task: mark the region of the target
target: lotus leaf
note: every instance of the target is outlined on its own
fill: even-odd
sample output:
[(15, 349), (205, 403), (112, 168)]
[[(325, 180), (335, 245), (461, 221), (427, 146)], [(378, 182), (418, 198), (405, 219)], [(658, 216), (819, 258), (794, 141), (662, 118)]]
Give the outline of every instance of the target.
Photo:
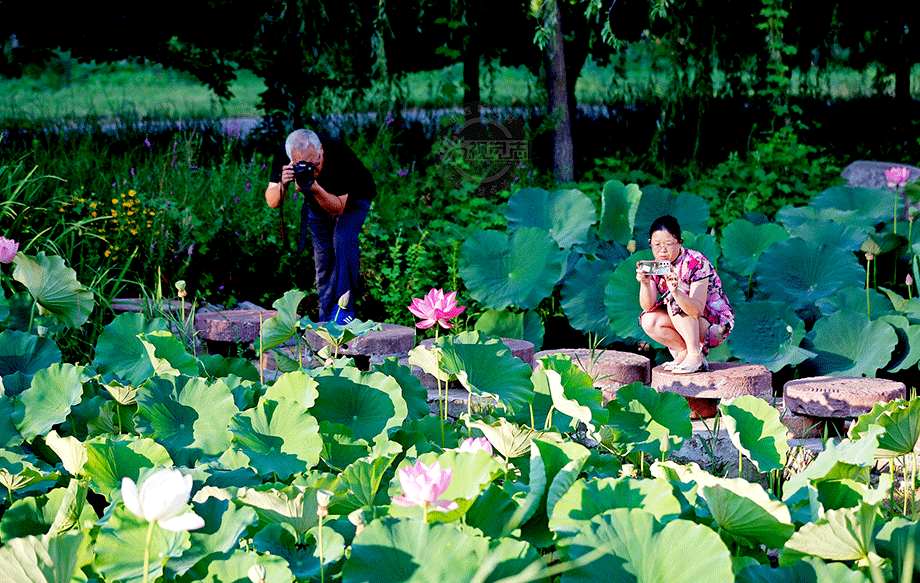
[(318, 393), (318, 384), (313, 377), (302, 371), (295, 371), (282, 374), (264, 393), (264, 398), (276, 400), (280, 398), (285, 398), (300, 404), (306, 409), (310, 409), (315, 403)]
[(259, 382), (260, 378), (259, 372), (253, 364), (248, 360), (244, 358), (229, 358), (218, 355), (201, 355), (197, 358), (199, 366), (199, 372), (201, 376), (205, 376), (215, 379), (226, 377), (233, 375), (243, 380), (251, 382)]
[(198, 374), (198, 364), (195, 358), (186, 351), (185, 347), (174, 335), (166, 331), (155, 331), (147, 333), (140, 334), (139, 337), (151, 362), (155, 375), (183, 375), (194, 376)]
[(857, 507), (861, 502), (865, 501), (870, 489), (867, 485), (850, 479), (830, 479), (817, 481), (813, 484), (817, 494), (817, 500), (824, 510), (851, 508)]
[(782, 302), (762, 300), (755, 300), (733, 305), (736, 317), (735, 325), (728, 339), (728, 344), (734, 355), (743, 361), (762, 365), (772, 372), (777, 372), (787, 366), (797, 366), (815, 354), (799, 346), (805, 335), (805, 324), (790, 307)]
[(545, 512), (547, 519), (553, 515), (554, 509), (558, 502), (571, 488), (577, 481), (586, 462), (590, 455), (590, 451), (579, 444), (571, 442), (556, 443), (537, 439), (532, 443), (537, 452), (532, 451), (531, 462), (531, 477), (536, 465), (544, 472), (547, 485), (545, 500)]
[(561, 306), (571, 326), (576, 329), (602, 337), (607, 343), (611, 343), (617, 335), (610, 324), (605, 303), (605, 292), (611, 276), (614, 272), (613, 267), (610, 263), (600, 260), (591, 261), (582, 256), (576, 265), (574, 272), (565, 282), (561, 289)]
[(344, 325), (340, 325), (333, 322), (327, 322), (319, 324), (313, 323), (309, 317), (305, 317), (300, 320), (299, 324), (303, 329), (312, 331), (315, 333), (330, 346), (335, 347), (341, 346), (358, 337), (364, 336), (373, 331), (378, 331), (382, 328), (380, 323), (355, 319)]
[(823, 191), (811, 199), (810, 206), (820, 211), (828, 211), (827, 217), (837, 222), (852, 225), (873, 227), (878, 223), (892, 216), (891, 199), (889, 194), (882, 191), (860, 187), (836, 186)]
[(0, 569), (5, 581), (14, 582), (59, 583), (73, 580), (79, 568), (88, 558), (89, 537), (83, 531), (54, 537), (42, 537), (28, 536), (6, 541), (0, 549)]
[(378, 456), (367, 459), (357, 460), (347, 467), (339, 476), (345, 491), (344, 499), (335, 503), (337, 512), (344, 515), (356, 509), (373, 506), (383, 478), (388, 471), (393, 461), (393, 457), (382, 457)]
[(818, 245), (823, 244), (849, 251), (858, 251), (869, 236), (870, 227), (866, 225), (846, 225), (830, 220), (813, 219), (796, 225), (788, 225), (790, 236), (800, 238), (810, 243)]
[(140, 313), (126, 313), (117, 316), (100, 333), (94, 351), (95, 356), (92, 366), (96, 371), (106, 377), (113, 376), (135, 386), (142, 384), (145, 380), (154, 374), (152, 365), (145, 348), (138, 335), (160, 330), (169, 330), (165, 319), (146, 320)]
[(510, 422), (502, 416), (490, 424), (480, 420), (472, 421), (467, 421), (468, 428), (480, 430), (496, 450), (507, 460), (519, 457), (530, 451), (532, 439), (545, 437), (546, 433), (535, 430), (529, 427), (520, 425)]
[(548, 233), (541, 229), (526, 227), (510, 234), (494, 231), (478, 231), (465, 241), (461, 249), (461, 261), (460, 274), (472, 297), (490, 309), (501, 310), (509, 306), (516, 306), (523, 309), (536, 309), (543, 299), (550, 295), (554, 286), (562, 274), (563, 262), (563, 253)]
[(865, 273), (852, 253), (834, 247), (813, 245), (800, 239), (793, 238), (770, 246), (762, 255), (755, 271), (755, 278), (760, 288), (772, 299), (785, 302), (796, 310), (810, 307), (819, 299), (832, 295), (847, 287), (859, 287), (864, 283)]
[(738, 572), (736, 580), (738, 583), (871, 583), (870, 579), (860, 571), (851, 569), (848, 565), (841, 563), (827, 563), (814, 557), (805, 557), (792, 565), (775, 568), (770, 565), (758, 565), (745, 568)]
[(42, 250), (34, 259), (22, 253), (17, 254), (14, 260), (16, 267), (12, 276), (25, 286), (38, 304), (40, 314), (50, 314), (63, 324), (74, 328), (82, 326), (87, 321), (94, 306), (94, 295), (77, 281), (76, 272), (64, 264), (64, 259), (57, 255), (47, 257)]
[(298, 290), (290, 290), (272, 304), (273, 308), (277, 311), (276, 315), (263, 321), (260, 333), (260, 343), (256, 346), (258, 354), (262, 354), (266, 351), (280, 345), (290, 339), (297, 333), (299, 321), (297, 310), (300, 303), (306, 298), (307, 294)]
[(141, 438), (125, 435), (119, 436), (105, 435), (86, 441), (87, 460), (84, 469), (94, 491), (105, 496), (110, 500), (113, 493), (120, 492), (122, 478), (127, 477), (137, 482), (142, 469), (157, 466), (173, 466), (172, 461), (166, 449), (149, 438)]
[(700, 496), (705, 499), (707, 507), (720, 530), (745, 546), (754, 547), (764, 544), (769, 548), (781, 548), (795, 531), (789, 509), (784, 505), (770, 496), (760, 485), (750, 483), (743, 479), (716, 479), (711, 484), (701, 485), (698, 491)]
[(320, 458), (329, 467), (340, 471), (356, 461), (369, 455), (371, 448), (367, 440), (354, 438), (350, 427), (337, 423), (332, 423), (328, 421), (321, 421), (319, 432), (323, 442)]
[(292, 474), (304, 472), (317, 464), (322, 446), (322, 440), (318, 433), (319, 428), (316, 420), (301, 404), (282, 398), (276, 401), (263, 399), (256, 408), (238, 413), (230, 421), (230, 431), (233, 435), (232, 444), (248, 457), (252, 465), (263, 476), (277, 475), (280, 480), (287, 480)]
[(474, 329), (488, 336), (496, 338), (512, 338), (524, 340), (534, 344), (535, 350), (539, 350), (542, 345), (545, 331), (541, 317), (537, 312), (530, 310), (518, 313), (505, 309), (500, 311), (494, 310), (487, 310), (476, 322)]
[(415, 420), (430, 417), (431, 410), (427, 400), (428, 395), (427, 390), (423, 387), (419, 378), (412, 374), (410, 367), (400, 364), (394, 356), (384, 360), (382, 364), (372, 366), (372, 370), (392, 377), (400, 386), (402, 395), (407, 405), (407, 420)]
[(45, 443), (58, 457), (61, 461), (66, 471), (73, 476), (79, 476), (83, 474), (83, 470), (88, 458), (86, 448), (84, 444), (74, 437), (70, 436), (63, 437), (58, 435), (56, 431), (52, 430), (45, 438)]
[(740, 275), (746, 277), (753, 274), (762, 253), (774, 243), (784, 241), (789, 238), (789, 233), (779, 225), (770, 223), (755, 226), (747, 220), (737, 219), (723, 229), (723, 250), (726, 261), (731, 268)]
[(602, 397), (600, 391), (594, 388), (591, 378), (570, 361), (566, 362), (555, 361), (551, 363), (552, 368), (534, 371), (534, 384), (545, 384), (548, 388), (554, 408), (574, 421), (572, 429), (577, 429), (577, 423), (583, 423), (589, 432), (593, 432), (609, 420), (609, 412), (602, 405)]
[(858, 565), (867, 566), (870, 562), (878, 559), (873, 546), (873, 535), (877, 522), (881, 522), (876, 506), (863, 503), (859, 507), (836, 510), (828, 510), (820, 520), (805, 525), (791, 536), (780, 556), (780, 565), (792, 564), (799, 559), (801, 555), (809, 555), (832, 561), (856, 561)]
[(279, 523), (287, 525), (293, 528), (298, 537), (302, 536), (318, 524), (316, 490), (319, 488), (310, 488), (291, 485), (280, 490), (273, 488), (260, 486), (256, 489), (248, 488), (240, 490), (237, 495), (237, 501), (253, 508), (259, 516), (261, 522), (270, 524)]
[(885, 369), (892, 372), (896, 372), (910, 368), (920, 362), (920, 325), (911, 323), (906, 317), (899, 315), (884, 315), (877, 318), (891, 325), (898, 337), (898, 345), (892, 356), (892, 360)]
[(674, 216), (678, 221), (682, 230), (692, 233), (702, 233), (707, 230), (709, 218), (709, 207), (706, 201), (697, 195), (685, 192), (675, 195), (669, 190), (656, 185), (650, 185), (642, 188), (642, 193), (635, 219), (635, 228), (634, 237), (640, 250), (648, 248), (649, 229), (654, 221), (661, 216), (668, 215)]
[[(51, 339), (20, 331), (8, 329), (0, 332), (0, 378), (10, 376), (17, 372), (22, 374), (26, 383), (30, 382), (35, 373), (53, 364), (61, 362), (61, 351)], [(11, 390), (13, 385), (11, 382), (10, 388), (5, 391), (8, 396), (12, 396), (18, 393)]]
[(640, 326), (638, 317), (641, 312), (638, 301), (639, 283), (636, 279), (636, 263), (641, 260), (653, 259), (653, 254), (649, 248), (632, 255), (617, 266), (610, 278), (605, 289), (604, 300), (607, 315), (610, 320), (610, 328), (618, 337), (637, 340), (642, 339), (650, 340)]
[(512, 411), (516, 411), (532, 402), (534, 397), (530, 366), (514, 356), (504, 343), (496, 339), (487, 337), (479, 332), (462, 332), (455, 336), (441, 337), (436, 344), (442, 350), (439, 362), (441, 370), (455, 376), (470, 393), (486, 397), (497, 397), (501, 404)]
[[(899, 581), (916, 580), (920, 571), (920, 523), (896, 516), (888, 521), (875, 536), (875, 546), (879, 555), (892, 560), (893, 576), (893, 581)], [(912, 574), (904, 573), (912, 566)]]
[(787, 429), (781, 422), (778, 410), (762, 399), (746, 394), (733, 400), (729, 404), (723, 403), (719, 405), (723, 421), (732, 442), (738, 450), (750, 459), (760, 472), (782, 469), (785, 465), (789, 447), (787, 437)]
[[(106, 579), (128, 583), (140, 583), (143, 579), (144, 564), (143, 553), (137, 550), (145, 548), (148, 526), (147, 521), (136, 516), (125, 508), (122, 503), (117, 503), (114, 511), (108, 514), (96, 539), (94, 565)], [(149, 575), (155, 581), (163, 572), (163, 566), (168, 558), (181, 556), (184, 551), (190, 547), (188, 531), (173, 532), (157, 526), (153, 530), (153, 534), (150, 540), (150, 556), (160, 558), (149, 562)]]
[(616, 581), (646, 583), (733, 582), (734, 578), (729, 550), (713, 530), (686, 520), (675, 520), (661, 527), (651, 514), (639, 509), (612, 509), (591, 520), (590, 528), (576, 535), (567, 550), (570, 559), (584, 559), (589, 553), (607, 550), (599, 558), (562, 575), (562, 583), (598, 581)]
[(520, 506), (519, 501), (515, 499), (513, 495), (500, 484), (493, 482), (477, 497), (464, 515), (464, 522), (469, 526), (477, 529), (490, 538), (497, 539), (510, 534), (509, 528), (516, 511)]
[(601, 200), (601, 216), (598, 231), (599, 236), (604, 240), (627, 244), (632, 238), (642, 193), (637, 184), (626, 185), (618, 181), (612, 180), (605, 183)]
[(857, 440), (872, 434), (869, 429), (872, 423), (884, 429), (882, 433), (878, 435), (878, 447), (875, 453), (876, 458), (889, 458), (914, 452), (920, 444), (920, 400), (914, 399), (907, 401), (900, 399), (886, 403), (876, 403), (870, 412), (860, 417), (850, 429), (850, 436)]
[(34, 374), (31, 386), (16, 397), (12, 419), (17, 429), (26, 441), (30, 441), (40, 435), (44, 435), (55, 425), (63, 422), (67, 417), (72, 407), (81, 401), (83, 389), (82, 383), (89, 379), (83, 368), (69, 364), (54, 364)]
[(0, 486), (4, 487), (9, 491), (19, 490), (41, 482), (56, 480), (57, 474), (51, 472), (43, 462), (30, 453), (25, 452), (19, 447), (8, 449), (0, 449)]
[(205, 575), (192, 579), (185, 576), (176, 580), (180, 583), (191, 583), (195, 581), (214, 581), (240, 583), (247, 583), (251, 580), (248, 575), (249, 569), (258, 564), (265, 568), (264, 583), (294, 583), (295, 579), (289, 568), (286, 560), (280, 557), (241, 549), (237, 549), (226, 558), (217, 556), (201, 563), (202, 570), (206, 570)]
[(352, 367), (340, 369), (325, 369), (314, 377), (317, 383), (318, 396), (310, 411), (319, 421), (327, 421), (344, 425), (350, 428), (354, 437), (371, 442), (379, 438), (384, 439), (405, 421), (408, 410), (399, 385), (393, 378), (377, 372), (364, 372)]
[(814, 350), (818, 356), (811, 361), (820, 375), (875, 376), (878, 370), (887, 365), (898, 342), (897, 334), (891, 325), (883, 321), (870, 321), (865, 313), (843, 310), (820, 320), (814, 325)]
[(816, 304), (823, 315), (827, 316), (844, 309), (848, 309), (855, 312), (863, 312), (875, 319), (881, 316), (894, 314), (892, 303), (883, 295), (873, 289), (867, 290), (863, 287), (850, 287), (841, 290), (834, 295), (828, 296), (817, 301)]
[(920, 317), (920, 298), (914, 297), (907, 300), (891, 290), (883, 287), (879, 287), (889, 300), (893, 309), (909, 318), (916, 318)]
[(677, 394), (666, 392), (660, 393), (637, 382), (618, 389), (616, 399), (609, 402), (606, 407), (611, 413), (607, 424), (620, 433), (620, 440), (628, 452), (641, 451), (658, 458), (661, 454), (661, 440), (666, 439), (672, 449), (679, 448), (684, 439), (689, 439), (692, 435), (689, 406), (684, 398)]
[[(319, 557), (320, 553), (316, 540), (319, 528), (315, 527), (310, 532), (314, 535), (309, 542), (300, 540), (288, 524), (271, 524), (258, 532), (253, 539), (255, 550), (285, 559), (292, 574), (299, 580), (310, 580), (319, 577), (321, 572)], [(331, 567), (342, 558), (345, 548), (345, 541), (341, 534), (328, 527), (323, 527), (323, 563), (326, 576), (331, 576), (338, 570)]]
[[(6, 543), (14, 538), (32, 535), (39, 536), (50, 532), (54, 536), (59, 536), (63, 532), (75, 527), (89, 531), (98, 518), (91, 506), (85, 504), (86, 489), (84, 485), (81, 500), (74, 504), (74, 492), (78, 489), (79, 481), (72, 480), (70, 486), (53, 489), (45, 495), (25, 498), (15, 501), (6, 511), (0, 521), (0, 538)], [(52, 531), (58, 516), (62, 514), (73, 514), (65, 528)]]
[(588, 230), (597, 220), (596, 210), (590, 199), (579, 190), (558, 190), (551, 193), (539, 188), (523, 188), (514, 193), (509, 199), (504, 217), (508, 220), (508, 232), (514, 232), (526, 227), (533, 227), (548, 231), (562, 249), (568, 248), (575, 244), (585, 242)]
[(174, 461), (180, 465), (193, 466), (200, 458), (208, 456), (219, 456), (231, 446), (231, 436), (227, 429), (233, 417), (238, 411), (229, 388), (221, 379), (211, 384), (201, 377), (171, 376), (154, 377), (145, 382), (137, 393), (139, 415), (136, 420), (136, 430), (142, 435), (149, 436), (165, 447)]
[(12, 418), (14, 407), (12, 400), (8, 398), (4, 398), (4, 395), (2, 383), (0, 383), (0, 448), (5, 448), (23, 443), (23, 438), (16, 428)]

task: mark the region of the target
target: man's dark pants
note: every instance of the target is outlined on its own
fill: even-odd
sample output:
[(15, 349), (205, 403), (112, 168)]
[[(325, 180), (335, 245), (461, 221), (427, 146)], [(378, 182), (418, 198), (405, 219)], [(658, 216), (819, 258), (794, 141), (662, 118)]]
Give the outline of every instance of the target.
[(347, 309), (353, 313), (357, 293), (360, 261), (359, 236), (371, 204), (369, 200), (358, 199), (338, 217), (333, 217), (315, 205), (310, 205), (307, 220), (313, 243), (316, 274), (316, 283), (319, 296), (319, 321), (329, 321), (340, 296), (352, 289), (351, 297)]

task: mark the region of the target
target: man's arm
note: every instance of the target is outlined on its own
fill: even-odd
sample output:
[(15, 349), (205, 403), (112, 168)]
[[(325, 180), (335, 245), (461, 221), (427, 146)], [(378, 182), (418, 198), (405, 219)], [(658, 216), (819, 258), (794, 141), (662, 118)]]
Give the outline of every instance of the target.
[(330, 193), (325, 190), (315, 181), (308, 192), (313, 195), (320, 207), (333, 216), (337, 216), (341, 215), (345, 208), (348, 196), (348, 194), (337, 196)]
[(293, 163), (289, 163), (282, 167), (281, 178), (281, 182), (269, 182), (265, 192), (266, 202), (270, 208), (277, 208), (283, 203), (282, 188), (282, 183), (284, 186), (284, 192), (286, 193), (294, 179)]

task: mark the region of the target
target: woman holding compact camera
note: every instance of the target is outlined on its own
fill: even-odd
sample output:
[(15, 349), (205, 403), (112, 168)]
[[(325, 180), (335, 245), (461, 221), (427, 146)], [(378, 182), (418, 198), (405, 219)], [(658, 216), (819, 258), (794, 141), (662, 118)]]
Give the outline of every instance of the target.
[(675, 217), (667, 215), (655, 220), (651, 226), (649, 243), (656, 261), (670, 263), (670, 271), (663, 275), (654, 275), (637, 263), (636, 277), (640, 284), (639, 303), (642, 310), (640, 324), (648, 336), (669, 348), (674, 359), (662, 366), (674, 373), (683, 374), (709, 370), (705, 357), (709, 349), (723, 343), (734, 325), (734, 314), (722, 289), (721, 281), (710, 262), (702, 253), (682, 247), (681, 229)]

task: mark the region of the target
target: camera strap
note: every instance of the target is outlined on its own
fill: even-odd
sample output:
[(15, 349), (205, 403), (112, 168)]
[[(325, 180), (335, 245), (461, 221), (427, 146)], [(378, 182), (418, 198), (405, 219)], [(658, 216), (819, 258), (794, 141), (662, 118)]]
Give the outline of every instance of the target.
[(284, 201), (286, 196), (285, 187), (283, 181), (279, 185), (280, 189), (280, 193), (279, 216), (279, 224), (281, 237), (282, 247), (286, 248), (287, 247), (285, 231), (284, 226)]

